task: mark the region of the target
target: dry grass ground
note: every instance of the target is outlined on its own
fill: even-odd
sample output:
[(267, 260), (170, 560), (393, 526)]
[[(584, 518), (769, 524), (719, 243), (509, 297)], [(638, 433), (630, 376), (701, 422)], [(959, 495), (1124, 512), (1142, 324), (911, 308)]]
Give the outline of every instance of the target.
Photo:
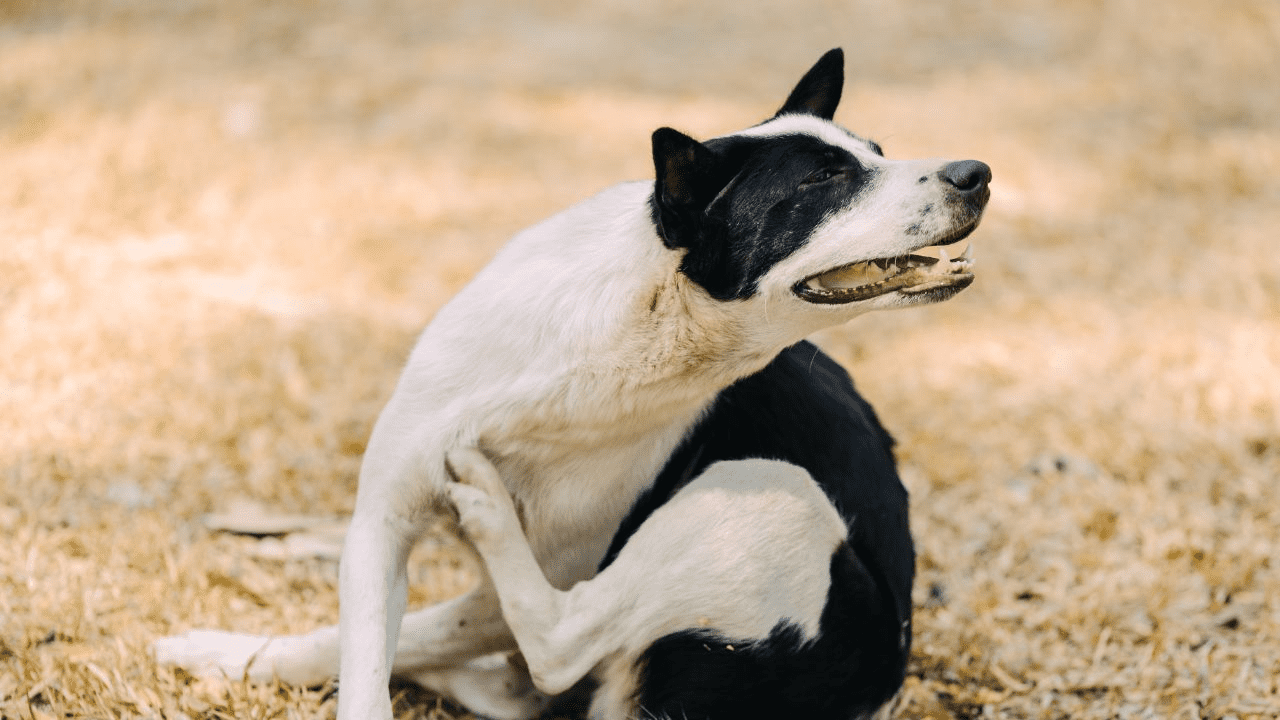
[[(705, 138), (762, 119), (822, 50), (846, 46), (852, 78), (838, 120), (881, 141), (892, 156), (978, 157), (994, 167), (993, 203), (976, 240), (979, 282), (947, 305), (860, 319), (819, 339), (847, 364), (899, 439), (920, 551), (916, 650), (896, 718), (1260, 718), (1280, 715), (1280, 266), (1275, 257), (1280, 227), (1280, 6), (1272, 0), (935, 3), (806, 0), (756, 8), (728, 2), (471, 3), (328, 0), (0, 0), (0, 584), (0, 717), (313, 717), (333, 712), (332, 691), (199, 681), (147, 659), (151, 639), (198, 626), (296, 632), (336, 620), (335, 563), (254, 558), (250, 539), (208, 532), (200, 516), (247, 500), (278, 511), (337, 516), (351, 510), (362, 444), (419, 327), (517, 229), (618, 180), (649, 176), (648, 132), (667, 123)], [(456, 593), (467, 577), (443, 545), (419, 553), (415, 603)], [(457, 712), (423, 693), (400, 687), (404, 717), (454, 718)]]

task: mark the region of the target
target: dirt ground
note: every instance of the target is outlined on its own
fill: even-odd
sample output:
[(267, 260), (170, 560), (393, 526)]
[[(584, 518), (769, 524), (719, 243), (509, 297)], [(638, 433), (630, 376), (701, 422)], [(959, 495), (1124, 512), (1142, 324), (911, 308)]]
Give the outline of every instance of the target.
[[(153, 639), (199, 626), (293, 633), (336, 621), (336, 563), (328, 557), (273, 559), (255, 539), (210, 530), (203, 515), (247, 507), (338, 519), (351, 510), (362, 445), (418, 330), (514, 231), (617, 181), (650, 176), (648, 134), (663, 124), (706, 138), (763, 120), (823, 50), (845, 46), (850, 76), (838, 121), (881, 142), (890, 156), (977, 157), (994, 167), (993, 201), (974, 242), (979, 280), (949, 304), (862, 318), (817, 338), (848, 366), (898, 439), (919, 550), (915, 651), (895, 718), (1275, 718), (1280, 710), (1280, 265), (1271, 255), (1280, 239), (1280, 4), (1270, 0), (899, 2), (800, 0), (761, 6), (729, 2), (412, 2), (408, 0), (0, 0), (0, 616), (0, 717), (323, 717), (334, 712), (334, 690), (197, 679), (148, 659)], [(416, 555), (414, 604), (458, 593), (469, 574), (439, 541)], [(464, 717), (428, 693), (397, 685), (402, 717)]]

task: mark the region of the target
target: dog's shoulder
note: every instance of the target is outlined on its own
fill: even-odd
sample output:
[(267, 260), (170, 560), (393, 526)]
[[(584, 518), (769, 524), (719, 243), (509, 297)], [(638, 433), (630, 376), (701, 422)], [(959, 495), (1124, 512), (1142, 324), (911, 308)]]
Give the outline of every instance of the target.
[[(618, 184), (557, 213), (515, 235), (459, 292), (437, 311), (416, 342), (400, 380), (405, 395), (422, 401), (416, 405), (442, 408), (455, 401), (469, 408), (495, 407), (510, 402), (529, 403), (520, 393), (539, 397), (554, 393), (556, 388), (532, 385), (519, 379), (544, 378), (551, 382), (615, 345), (618, 329), (633, 327), (641, 307), (653, 293), (650, 288), (674, 273), (675, 261), (656, 236), (649, 207), (653, 183), (631, 182)], [(423, 407), (407, 414), (423, 416)]]

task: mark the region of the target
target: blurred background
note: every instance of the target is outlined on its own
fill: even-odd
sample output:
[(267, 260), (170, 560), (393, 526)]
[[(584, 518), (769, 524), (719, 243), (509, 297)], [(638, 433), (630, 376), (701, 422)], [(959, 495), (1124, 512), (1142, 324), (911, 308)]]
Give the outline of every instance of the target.
[[(147, 658), (151, 639), (197, 627), (295, 633), (336, 621), (336, 563), (323, 553), (265, 557), (259, 540), (210, 530), (206, 513), (248, 511), (341, 519), (352, 507), (362, 445), (420, 327), (517, 230), (620, 180), (651, 177), (648, 134), (664, 124), (705, 139), (769, 117), (802, 73), (829, 47), (846, 49), (848, 83), (837, 121), (881, 143), (890, 157), (980, 158), (994, 168), (993, 201), (974, 240), (978, 282), (948, 304), (860, 318), (817, 339), (847, 366), (897, 438), (919, 549), (915, 652), (895, 718), (1272, 718), (1280, 714), (1280, 490), (1280, 264), (1273, 257), (1280, 222), (1280, 5), (1272, 0), (902, 2), (537, 2), (366, 0), (0, 0), (0, 538), (0, 714), (9, 717), (318, 717), (333, 713), (334, 691), (195, 679)], [(413, 603), (436, 601), (464, 588), (468, 572), (437, 538), (417, 553)], [(402, 717), (465, 717), (439, 698), (399, 685)]]

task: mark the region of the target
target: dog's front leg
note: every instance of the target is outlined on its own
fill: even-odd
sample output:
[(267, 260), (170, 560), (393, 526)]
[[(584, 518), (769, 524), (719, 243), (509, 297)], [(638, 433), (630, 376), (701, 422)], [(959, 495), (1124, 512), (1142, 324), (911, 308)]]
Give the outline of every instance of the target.
[(444, 481), (442, 460), (437, 461), (439, 469), (434, 475), (429, 457), (433, 439), (406, 420), (404, 410), (392, 399), (374, 427), (361, 468), (355, 507), (344, 545), (339, 571), (339, 692), (338, 715), (340, 720), (391, 720), (392, 710), (388, 688), (400, 627), (407, 602), (407, 561), (410, 550), (440, 501), (440, 486)]
[(392, 715), (388, 686), (400, 625), (407, 600), (407, 556), (417, 534), (412, 523), (389, 512), (390, 508), (367, 502), (361, 505), (360, 497), (345, 541), (340, 571), (340, 657), (338, 717), (342, 720), (390, 719)]
[(540, 691), (553, 695), (566, 691), (619, 646), (607, 627), (616, 616), (619, 603), (609, 587), (589, 580), (566, 592), (555, 589), (546, 579), (525, 536), (513, 504), (496, 468), (478, 450), (462, 449), (448, 453), (448, 467), (458, 481), (445, 486), (458, 511), (460, 523), (484, 561), (490, 577), (497, 590), (503, 614), (528, 665), (532, 679)]

